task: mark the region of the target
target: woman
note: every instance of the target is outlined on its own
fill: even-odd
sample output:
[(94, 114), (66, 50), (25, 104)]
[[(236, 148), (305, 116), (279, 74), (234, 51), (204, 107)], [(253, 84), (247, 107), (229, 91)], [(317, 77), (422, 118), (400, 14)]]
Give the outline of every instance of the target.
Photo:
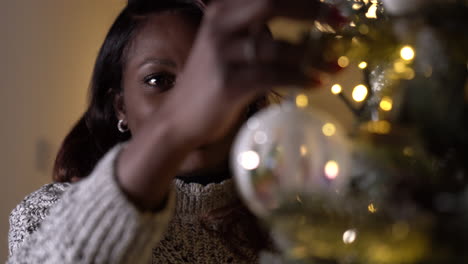
[[(276, 85), (307, 84), (314, 81), (299, 69), (302, 48), (272, 40), (262, 29), (268, 19), (278, 14), (299, 18), (309, 17), (318, 12), (319, 2), (304, 0), (285, 1), (251, 0), (228, 0), (216, 1), (207, 8), (203, 19), (204, 6), (196, 1), (131, 1), (118, 17), (109, 32), (102, 46), (96, 62), (92, 80), (90, 105), (83, 116), (64, 141), (57, 158), (54, 171), (55, 183), (47, 185), (27, 197), (11, 214), (9, 239), (10, 253), (9, 263), (147, 263), (152, 259), (152, 263), (256, 263), (259, 250), (268, 247), (267, 239), (257, 228), (251, 216), (239, 206), (227, 168), (228, 153), (234, 135), (246, 117), (262, 105), (269, 88)], [(334, 22), (339, 21), (339, 16), (334, 16)]]

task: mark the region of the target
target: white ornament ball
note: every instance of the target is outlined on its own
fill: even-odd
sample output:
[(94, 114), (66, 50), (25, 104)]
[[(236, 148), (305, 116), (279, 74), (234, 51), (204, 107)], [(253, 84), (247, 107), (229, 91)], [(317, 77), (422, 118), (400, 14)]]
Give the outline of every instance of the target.
[(234, 178), (239, 191), (246, 204), (257, 216), (264, 217), (281, 205), (285, 197), (290, 197), (294, 194), (324, 194), (337, 195), (348, 180), (350, 154), (344, 132), (335, 120), (325, 114), (310, 110), (297, 108), (294, 104), (288, 102), (280, 105), (272, 106), (260, 112), (248, 120), (239, 133), (232, 150), (231, 162), (234, 173)]

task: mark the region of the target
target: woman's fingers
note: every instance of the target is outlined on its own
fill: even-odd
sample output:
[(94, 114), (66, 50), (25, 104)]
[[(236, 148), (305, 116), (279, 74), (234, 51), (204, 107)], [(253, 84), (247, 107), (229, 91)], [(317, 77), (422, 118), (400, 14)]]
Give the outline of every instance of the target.
[(347, 20), (341, 15), (337, 9), (329, 5), (323, 3), (318, 0), (219, 0), (208, 7), (207, 14), (207, 19), (209, 23), (213, 25), (217, 34), (230, 34), (248, 31), (246, 32), (256, 31), (256, 29), (267, 23), (269, 19), (280, 16), (294, 19), (307, 20), (313, 20), (318, 19), (328, 23), (333, 26), (339, 26)]
[(342, 16), (338, 9), (330, 5), (323, 3), (318, 0), (272, 0), (274, 3), (273, 13), (271, 15), (272, 17), (279, 16), (302, 20), (319, 20), (327, 23), (333, 26), (340, 26), (348, 20)]
[[(252, 89), (252, 93), (259, 93), (267, 91), (273, 87), (284, 86), (294, 86), (306, 88), (312, 88), (317, 87), (320, 83), (317, 75), (304, 73), (297, 67), (289, 67), (282, 65), (270, 65), (266, 66), (262, 65), (254, 65), (256, 64), (248, 65), (243, 64), (241, 65), (230, 65), (227, 70), (226, 77), (226, 82), (232, 91), (234, 93), (241, 92), (245, 92), (244, 89)], [(255, 90), (251, 88), (255, 86)]]
[(328, 73), (335, 73), (342, 69), (335, 60), (329, 61), (325, 60), (321, 50), (312, 50), (306, 43), (294, 44), (279, 40), (274, 40), (269, 36), (255, 39), (251, 37), (238, 38), (226, 44), (221, 51), (221, 55), (226, 64), (242, 64), (275, 65), (282, 65), (285, 67), (295, 68), (306, 73), (310, 71), (320, 71)]

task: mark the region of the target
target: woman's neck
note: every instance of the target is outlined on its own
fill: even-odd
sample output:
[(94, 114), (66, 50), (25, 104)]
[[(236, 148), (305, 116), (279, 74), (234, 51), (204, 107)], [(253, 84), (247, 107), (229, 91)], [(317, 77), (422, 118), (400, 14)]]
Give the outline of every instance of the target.
[(180, 180), (186, 183), (197, 183), (203, 185), (207, 185), (211, 183), (220, 183), (226, 180), (231, 178), (231, 174), (228, 164), (223, 164), (225, 165), (218, 168), (205, 170), (199, 170), (191, 172), (185, 173), (180, 174), (175, 177)]

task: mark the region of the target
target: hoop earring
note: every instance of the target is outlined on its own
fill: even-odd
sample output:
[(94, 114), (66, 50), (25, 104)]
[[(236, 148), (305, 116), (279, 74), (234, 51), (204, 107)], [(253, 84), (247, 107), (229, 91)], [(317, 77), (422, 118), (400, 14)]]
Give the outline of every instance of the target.
[(125, 123), (124, 125), (124, 120), (119, 120), (117, 126), (118, 130), (122, 133), (126, 133), (129, 129), (127, 125)]

